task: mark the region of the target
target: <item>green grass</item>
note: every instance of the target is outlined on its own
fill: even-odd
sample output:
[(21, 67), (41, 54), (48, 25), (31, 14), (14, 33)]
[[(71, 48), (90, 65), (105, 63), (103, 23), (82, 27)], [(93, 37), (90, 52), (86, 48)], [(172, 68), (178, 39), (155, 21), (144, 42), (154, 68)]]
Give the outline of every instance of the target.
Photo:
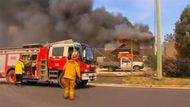
[(175, 78), (165, 77), (161, 80), (157, 80), (157, 79), (149, 77), (128, 77), (124, 79), (125, 83), (128, 84), (144, 85), (154, 85), (163, 86), (161, 85), (166, 86), (190, 86), (190, 78)]

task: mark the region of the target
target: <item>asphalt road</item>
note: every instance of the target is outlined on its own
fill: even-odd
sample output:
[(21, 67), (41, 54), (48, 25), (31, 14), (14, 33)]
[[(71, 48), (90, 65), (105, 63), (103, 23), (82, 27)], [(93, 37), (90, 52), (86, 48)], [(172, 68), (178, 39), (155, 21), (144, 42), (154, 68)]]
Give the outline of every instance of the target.
[(26, 85), (22, 87), (12, 86), (4, 84), (0, 84), (0, 107), (190, 107), (190, 90), (185, 90), (163, 89), (154, 89), (148, 88), (150, 89), (142, 88), (125, 88), (107, 87), (103, 87), (89, 86), (85, 88), (78, 88), (76, 91), (76, 100), (72, 101), (66, 100), (63, 97), (63, 89), (60, 88), (56, 86), (39, 85), (37, 86)]

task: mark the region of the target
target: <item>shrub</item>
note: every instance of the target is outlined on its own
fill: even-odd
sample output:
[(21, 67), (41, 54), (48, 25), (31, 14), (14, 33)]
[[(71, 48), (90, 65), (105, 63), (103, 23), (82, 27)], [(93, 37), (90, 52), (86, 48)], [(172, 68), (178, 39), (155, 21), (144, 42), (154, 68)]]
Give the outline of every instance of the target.
[(166, 76), (176, 76), (178, 70), (177, 69), (177, 61), (169, 59), (165, 60), (163, 62), (163, 71)]
[(166, 76), (175, 77), (185, 77), (190, 76), (190, 63), (181, 61), (179, 60), (177, 60), (167, 59), (163, 61), (163, 71)]

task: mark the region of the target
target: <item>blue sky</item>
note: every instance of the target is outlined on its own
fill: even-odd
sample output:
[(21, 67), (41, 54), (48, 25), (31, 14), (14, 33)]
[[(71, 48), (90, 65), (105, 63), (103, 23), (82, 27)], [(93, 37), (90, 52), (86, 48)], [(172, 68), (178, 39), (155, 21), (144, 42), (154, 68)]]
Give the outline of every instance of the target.
[[(155, 19), (154, 14), (155, 16), (154, 9), (155, 5), (154, 1), (156, 0), (94, 0), (94, 8), (99, 7), (105, 7), (107, 11), (114, 12), (114, 13), (119, 12), (123, 14), (125, 16), (133, 23), (141, 23), (148, 24), (150, 28), (150, 29), (154, 34), (154, 25)], [(180, 15), (184, 8), (188, 5), (190, 5), (190, 0), (161, 0), (161, 8), (162, 26), (162, 34), (165, 35), (169, 33), (173, 33), (174, 31), (176, 21), (179, 20)]]

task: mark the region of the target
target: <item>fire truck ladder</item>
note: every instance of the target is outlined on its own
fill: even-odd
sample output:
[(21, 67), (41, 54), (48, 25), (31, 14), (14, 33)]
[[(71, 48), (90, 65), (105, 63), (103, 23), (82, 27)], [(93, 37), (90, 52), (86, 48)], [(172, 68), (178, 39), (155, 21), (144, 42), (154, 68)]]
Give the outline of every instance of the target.
[(47, 65), (47, 60), (41, 60), (40, 63), (40, 79), (44, 81), (47, 81), (48, 79)]

